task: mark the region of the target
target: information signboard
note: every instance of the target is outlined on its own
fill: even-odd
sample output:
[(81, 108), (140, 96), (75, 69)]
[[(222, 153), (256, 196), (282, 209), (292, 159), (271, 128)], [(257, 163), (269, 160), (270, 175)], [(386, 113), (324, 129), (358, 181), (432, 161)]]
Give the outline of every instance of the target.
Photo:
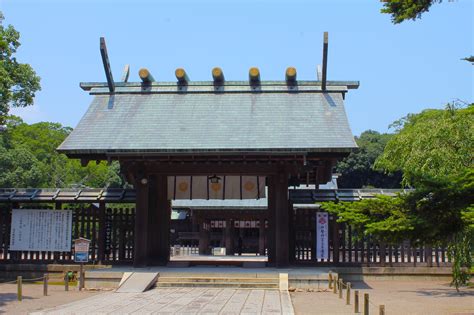
[(87, 263), (89, 258), (89, 250), (90, 240), (83, 238), (79, 238), (74, 241), (74, 261), (76, 262), (83, 263)]
[(10, 250), (15, 251), (53, 251), (70, 252), (71, 250), (72, 210), (54, 210), (32, 209), (13, 209), (12, 214), (10, 241)]
[(317, 212), (316, 215), (316, 259), (321, 260), (328, 260), (329, 257), (328, 252), (328, 224), (329, 218), (327, 212)]

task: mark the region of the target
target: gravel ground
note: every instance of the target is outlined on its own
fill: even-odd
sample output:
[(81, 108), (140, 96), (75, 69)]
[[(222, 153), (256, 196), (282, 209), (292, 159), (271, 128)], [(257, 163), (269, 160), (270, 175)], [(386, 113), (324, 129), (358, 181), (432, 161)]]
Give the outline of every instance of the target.
[(23, 299), (21, 302), (17, 301), (17, 288), (16, 284), (0, 284), (0, 314), (27, 314), (33, 311), (40, 310), (72, 302), (78, 300), (90, 297), (98, 293), (97, 291), (77, 291), (76, 288), (70, 288), (70, 291), (65, 292), (63, 286), (55, 285), (50, 285), (48, 288), (48, 296), (43, 296), (43, 288), (42, 284), (23, 284)]
[[(378, 305), (384, 303), (386, 314), (414, 314), (418, 315), (459, 314), (470, 314), (474, 315), (474, 288), (462, 288), (460, 293), (457, 293), (455, 289), (445, 282), (439, 281), (370, 281), (353, 283), (353, 287), (360, 291), (361, 301), (361, 309), (362, 311), (363, 293), (369, 293), (370, 301), (370, 314), (378, 314)], [(334, 294), (329, 291), (321, 292), (292, 292), (291, 297), (296, 314), (354, 314), (352, 294), (350, 307), (345, 305), (345, 293), (342, 300), (338, 298), (338, 294)]]

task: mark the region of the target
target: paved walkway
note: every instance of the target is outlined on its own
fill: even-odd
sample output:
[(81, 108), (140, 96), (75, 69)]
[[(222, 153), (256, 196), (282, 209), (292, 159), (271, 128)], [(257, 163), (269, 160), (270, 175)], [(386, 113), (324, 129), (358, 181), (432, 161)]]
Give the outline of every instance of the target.
[(156, 288), (143, 293), (110, 293), (99, 294), (93, 297), (32, 314), (98, 314), (286, 314), (294, 314), (293, 307), (288, 292), (282, 292), (275, 290), (260, 290), (201, 288)]

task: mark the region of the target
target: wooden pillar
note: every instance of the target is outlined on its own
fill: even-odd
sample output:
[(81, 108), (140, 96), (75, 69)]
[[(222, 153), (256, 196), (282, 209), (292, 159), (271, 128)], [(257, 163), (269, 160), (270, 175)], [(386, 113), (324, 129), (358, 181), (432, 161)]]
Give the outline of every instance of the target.
[(267, 241), (268, 262), (268, 266), (275, 266), (276, 248), (275, 232), (276, 218), (276, 186), (275, 184), (276, 180), (276, 176), (272, 175), (267, 177), (268, 193), (268, 218)]
[(209, 254), (208, 250), (209, 244), (209, 232), (204, 226), (206, 221), (203, 219), (201, 222), (200, 226), (199, 237), (199, 255), (205, 255)]
[(262, 256), (266, 255), (265, 254), (265, 230), (266, 232), (265, 225), (265, 218), (263, 217), (260, 218), (259, 227), (259, 254)]
[(290, 263), (295, 261), (295, 233), (294, 222), (295, 224), (294, 217), (294, 209), (293, 204), (290, 200), (288, 203), (288, 214), (289, 220), (288, 218), (289, 246), (289, 261)]
[(380, 264), (383, 267), (387, 266), (386, 265), (386, 244), (384, 242), (380, 242), (379, 245)]
[(154, 175), (149, 178), (149, 194), (148, 233), (149, 236), (148, 249), (149, 260), (152, 265), (165, 265), (169, 262), (170, 254), (170, 230), (171, 208), (171, 204), (168, 199), (167, 186), (167, 175)]
[(148, 231), (149, 223), (148, 225), (149, 213), (149, 187), (147, 177), (135, 179), (136, 201), (136, 211), (134, 235), (134, 267), (143, 267), (148, 265)]
[(340, 246), (339, 237), (339, 224), (337, 221), (337, 216), (334, 216), (333, 235), (333, 262), (334, 264), (338, 264), (339, 262), (339, 244)]
[(276, 248), (275, 263), (276, 267), (287, 267), (289, 264), (289, 227), (288, 220), (289, 222), (288, 211), (288, 174), (283, 171), (277, 174), (275, 178), (274, 185), (275, 187), (273, 192), (275, 196), (270, 196), (270, 198), (275, 200), (275, 242)]
[(99, 225), (98, 246), (98, 258), (99, 264), (103, 264), (105, 260), (105, 254), (106, 234), (105, 224), (106, 218), (105, 212), (106, 210), (106, 206), (104, 202), (100, 202), (99, 205)]
[(233, 238), (234, 232), (234, 227), (233, 222), (231, 219), (227, 219), (226, 221), (225, 234), (225, 239), (226, 255), (234, 255), (234, 236)]

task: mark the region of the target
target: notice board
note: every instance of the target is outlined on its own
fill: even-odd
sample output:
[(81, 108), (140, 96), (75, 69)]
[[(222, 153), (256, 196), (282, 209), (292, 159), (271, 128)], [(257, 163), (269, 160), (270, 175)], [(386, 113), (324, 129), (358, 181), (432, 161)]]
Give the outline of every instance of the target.
[(27, 209), (13, 209), (12, 216), (10, 242), (10, 250), (25, 251), (56, 251), (71, 252), (72, 210), (49, 210)]

